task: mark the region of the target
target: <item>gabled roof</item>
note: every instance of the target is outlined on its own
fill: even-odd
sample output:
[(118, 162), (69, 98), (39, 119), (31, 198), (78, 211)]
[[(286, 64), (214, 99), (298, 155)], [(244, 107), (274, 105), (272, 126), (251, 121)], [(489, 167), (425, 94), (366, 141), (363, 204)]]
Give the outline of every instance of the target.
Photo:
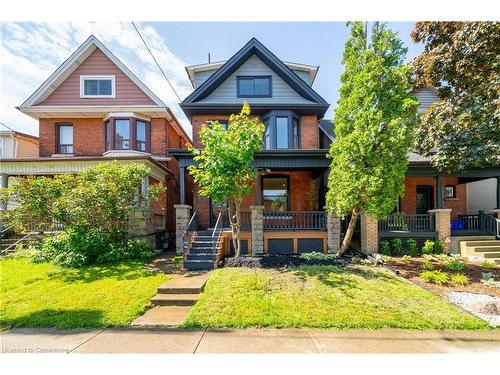
[(129, 78), (158, 106), (165, 107), (167, 106), (138, 78), (92, 34), (67, 60), (63, 62), (45, 82), (20, 106), (20, 109), (36, 105), (42, 102), (51, 94), (55, 91), (58, 86), (64, 82), (77, 67), (81, 64), (94, 52), (97, 47), (100, 50)]
[[(223, 60), (225, 61), (220, 61), (193, 65), (185, 67), (187, 73), (191, 83), (194, 88), (195, 86), (195, 74), (199, 72), (210, 71), (216, 70), (222, 67), (228, 60)], [(310, 81), (309, 85), (311, 86), (313, 84), (320, 66), (315, 66), (298, 63), (290, 62), (283, 61), (283, 63), (293, 70), (297, 70), (307, 72), (309, 75)]]
[(311, 102), (313, 106), (328, 108), (328, 103), (317, 93), (288, 66), (278, 58), (260, 42), (256, 38), (252, 38), (247, 44), (228, 60), (190, 95), (181, 103), (181, 107), (185, 108), (206, 97), (210, 94), (233, 73), (251, 56), (255, 54), (291, 87), (300, 95)]

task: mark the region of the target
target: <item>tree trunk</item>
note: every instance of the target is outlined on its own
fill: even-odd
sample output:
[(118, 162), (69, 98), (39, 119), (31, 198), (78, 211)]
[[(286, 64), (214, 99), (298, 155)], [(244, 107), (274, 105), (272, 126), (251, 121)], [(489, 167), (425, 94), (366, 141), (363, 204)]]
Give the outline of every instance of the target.
[(342, 245), (337, 253), (337, 256), (341, 256), (348, 250), (357, 221), (360, 212), (360, 208), (359, 206), (355, 206), (352, 211), (351, 217), (349, 223)]
[(232, 231), (232, 238), (233, 246), (235, 250), (235, 257), (240, 257), (240, 251), (241, 247), (240, 246), (241, 242), (240, 237), (240, 222), (239, 218), (240, 214), (240, 209), (241, 201), (233, 198), (228, 199), (228, 214)]

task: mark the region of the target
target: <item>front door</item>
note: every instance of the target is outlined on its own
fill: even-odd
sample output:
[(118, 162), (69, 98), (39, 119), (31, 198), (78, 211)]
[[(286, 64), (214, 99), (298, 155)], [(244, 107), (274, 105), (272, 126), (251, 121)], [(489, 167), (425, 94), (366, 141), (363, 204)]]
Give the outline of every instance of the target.
[(432, 186), (428, 185), (420, 185), (416, 187), (416, 214), (426, 214), (429, 210), (433, 208), (433, 191)]

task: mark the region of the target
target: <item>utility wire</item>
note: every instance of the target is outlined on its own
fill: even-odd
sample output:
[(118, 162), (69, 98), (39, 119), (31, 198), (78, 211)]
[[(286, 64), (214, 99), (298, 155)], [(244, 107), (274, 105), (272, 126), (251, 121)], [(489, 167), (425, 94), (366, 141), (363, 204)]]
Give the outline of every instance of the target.
[(152, 57), (162, 74), (172, 90), (180, 101), (182, 101), (182, 100), (167, 77), (163, 70), (156, 59), (139, 30), (136, 26), (134, 22), (132, 21), (131, 23), (139, 36), (143, 42), (146, 48)]

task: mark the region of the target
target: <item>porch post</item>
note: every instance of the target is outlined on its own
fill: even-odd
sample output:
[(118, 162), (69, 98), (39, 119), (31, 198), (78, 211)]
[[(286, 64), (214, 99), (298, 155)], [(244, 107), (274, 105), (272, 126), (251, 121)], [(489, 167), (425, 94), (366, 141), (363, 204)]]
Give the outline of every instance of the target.
[(450, 220), (451, 214), (452, 209), (446, 209), (440, 208), (442, 209), (437, 209), (431, 210), (428, 212), (435, 215), (435, 229), (438, 236), (438, 240), (442, 241), (444, 246), (444, 252), (447, 253), (449, 252), (449, 245), (446, 240), (450, 238), (451, 234)]
[(180, 167), (180, 176), (179, 180), (180, 184), (179, 190), (180, 188), (180, 203), (181, 205), (185, 205), (185, 167)]
[(251, 236), (252, 240), (252, 255), (262, 255), (264, 252), (264, 241), (263, 216), (264, 206), (254, 205), (250, 206), (251, 212), (251, 228), (252, 232)]
[(437, 201), (436, 208), (438, 209), (442, 209), (443, 207), (443, 193), (442, 178), (441, 176), (437, 176), (436, 179), (436, 197)]
[(181, 204), (179, 205), (174, 205), (176, 213), (176, 251), (179, 255), (183, 253), (183, 234), (186, 229), (188, 224), (191, 217), (190, 213), (192, 208), (190, 205)]
[(328, 253), (334, 253), (338, 251), (340, 247), (340, 243), (341, 221), (335, 212), (329, 213), (326, 211), (326, 207), (324, 207), (327, 217), (327, 249)]
[(259, 206), (260, 202), (259, 195), (260, 197), (260, 193), (259, 178), (258, 171), (256, 168), (255, 172), (256, 176), (255, 178), (254, 189), (254, 206)]
[(360, 218), (361, 242), (361, 250), (365, 255), (369, 255), (378, 252), (378, 220), (374, 215), (362, 213)]

